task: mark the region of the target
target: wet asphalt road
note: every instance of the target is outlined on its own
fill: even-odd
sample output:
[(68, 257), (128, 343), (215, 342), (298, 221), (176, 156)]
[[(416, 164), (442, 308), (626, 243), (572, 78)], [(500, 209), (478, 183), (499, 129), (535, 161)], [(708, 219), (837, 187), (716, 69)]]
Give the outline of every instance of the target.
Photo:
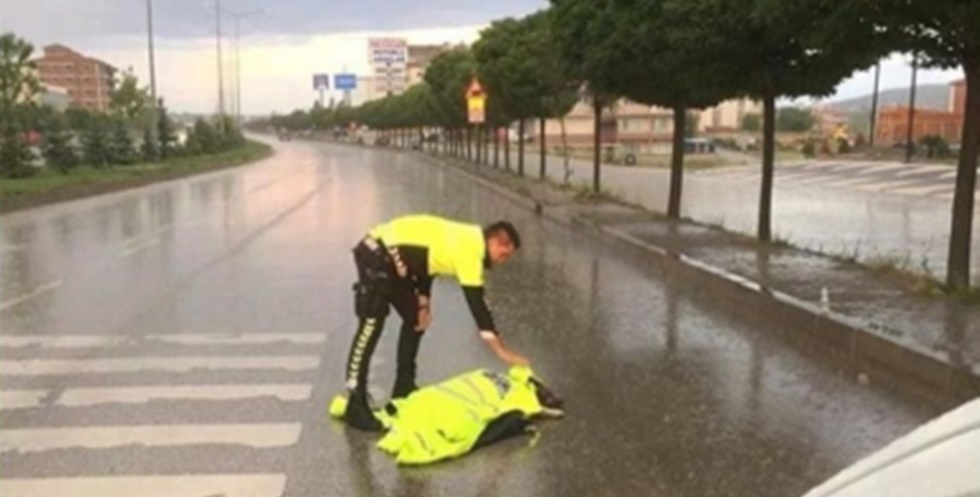
[[(277, 145), (278, 155), (259, 164), (123, 193), (7, 215), (0, 220), (0, 496), (97, 497), (405, 495), (795, 496), (935, 414), (930, 409), (838, 375), (825, 360), (809, 357), (771, 337), (778, 321), (743, 322), (733, 317), (704, 290), (650, 271), (635, 254), (544, 221), (451, 172), (414, 157), (386, 152), (294, 142)], [(540, 442), (510, 441), (451, 463), (402, 471), (372, 446), (376, 437), (349, 431), (324, 416), (326, 402), (342, 387), (343, 362), (353, 331), (350, 246), (371, 226), (398, 214), (428, 212), (480, 222), (509, 217), (521, 229), (526, 247), (515, 261), (490, 273), (488, 294), (503, 333), (570, 404), (567, 419), (543, 425)], [(420, 380), (434, 381), (478, 367), (498, 367), (476, 336), (460, 292), (448, 281), (438, 281), (434, 290), (434, 321), (420, 352)], [(376, 355), (372, 379), (376, 396), (383, 398), (391, 384), (397, 324), (390, 323)]]

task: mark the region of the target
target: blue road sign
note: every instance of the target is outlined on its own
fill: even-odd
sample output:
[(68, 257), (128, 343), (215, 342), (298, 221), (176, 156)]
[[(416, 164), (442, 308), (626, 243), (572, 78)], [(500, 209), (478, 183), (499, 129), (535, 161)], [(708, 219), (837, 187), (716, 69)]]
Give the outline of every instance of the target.
[(339, 74), (334, 74), (334, 87), (338, 90), (355, 90), (357, 85), (357, 78), (355, 74), (343, 73)]
[(322, 74), (313, 74), (313, 88), (316, 90), (329, 89), (329, 75), (324, 73)]

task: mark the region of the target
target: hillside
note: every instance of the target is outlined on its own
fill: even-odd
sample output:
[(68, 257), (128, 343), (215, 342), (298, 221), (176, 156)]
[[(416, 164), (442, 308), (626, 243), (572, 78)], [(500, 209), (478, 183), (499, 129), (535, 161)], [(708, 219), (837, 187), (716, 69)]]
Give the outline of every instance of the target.
[[(949, 86), (945, 84), (918, 85), (916, 100), (916, 107), (943, 110), (948, 109), (949, 95)], [(845, 113), (866, 112), (870, 111), (872, 104), (872, 93), (863, 96), (828, 102), (826, 105), (835, 110)], [(879, 95), (879, 108), (896, 105), (901, 106), (907, 106), (909, 97), (909, 88), (896, 88), (881, 91)]]

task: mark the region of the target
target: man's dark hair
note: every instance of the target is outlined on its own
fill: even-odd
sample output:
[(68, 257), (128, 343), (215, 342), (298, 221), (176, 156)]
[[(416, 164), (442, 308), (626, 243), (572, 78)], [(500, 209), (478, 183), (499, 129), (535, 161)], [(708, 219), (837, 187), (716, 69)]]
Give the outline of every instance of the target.
[(498, 221), (489, 225), (484, 228), (484, 234), (485, 238), (489, 238), (502, 232), (506, 233), (516, 249), (520, 249), (521, 245), (521, 240), (518, 232), (512, 223), (505, 221)]

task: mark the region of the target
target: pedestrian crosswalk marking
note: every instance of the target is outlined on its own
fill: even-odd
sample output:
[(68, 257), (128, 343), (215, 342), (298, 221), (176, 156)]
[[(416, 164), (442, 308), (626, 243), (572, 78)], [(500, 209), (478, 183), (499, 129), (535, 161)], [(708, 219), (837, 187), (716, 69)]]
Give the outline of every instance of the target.
[(215, 497), (282, 497), (285, 490), (286, 477), (282, 474), (225, 474), (219, 475), (129, 476), (52, 478), (36, 479), (0, 479), (0, 496), (7, 497)]
[(911, 186), (915, 184), (915, 181), (905, 180), (899, 180), (897, 181), (886, 181), (870, 183), (869, 184), (857, 185), (854, 188), (865, 191), (879, 193), (898, 188)]
[(905, 194), (919, 196), (934, 196), (934, 195), (946, 192), (952, 192), (954, 187), (953, 185), (944, 185), (927, 184), (923, 185), (916, 185), (894, 189), (889, 193)]
[(264, 384), (262, 385), (205, 385), (183, 386), (139, 387), (100, 388), (71, 388), (64, 391), (53, 404), (70, 407), (76, 407), (118, 403), (129, 404), (168, 400), (173, 401), (203, 400), (218, 401), (253, 399), (265, 397), (273, 397), (281, 401), (300, 401), (309, 400), (312, 389), (311, 385), (295, 384)]
[(947, 171), (949, 168), (946, 166), (911, 166), (904, 170), (900, 171), (895, 174), (896, 177), (901, 177), (918, 174), (932, 172), (943, 171)]
[(48, 394), (46, 390), (13, 390), (9, 391), (0, 391), (0, 410), (37, 407)]
[[(952, 188), (956, 173), (947, 166), (934, 164), (910, 164), (891, 162), (857, 161), (793, 161), (778, 164), (774, 179), (778, 185), (785, 188), (814, 187), (830, 189), (846, 189), (879, 193), (884, 192), (935, 199), (945, 199), (945, 188)], [(694, 173), (695, 177), (706, 178), (711, 181), (739, 182), (746, 185), (758, 182), (761, 173), (759, 167), (729, 166)]]
[(225, 334), (192, 334), (150, 335), (146, 337), (150, 340), (185, 345), (225, 345), (248, 344), (271, 344), (279, 342), (289, 342), (297, 344), (316, 344), (325, 342), (327, 335), (320, 333), (284, 333), (280, 334), (272, 333), (250, 333), (237, 335)]
[[(110, 459), (137, 451), (167, 448), (182, 457), (185, 451), (219, 448), (231, 451), (247, 451), (296, 448), (304, 426), (291, 410), (280, 411), (288, 419), (264, 419), (260, 422), (215, 423), (197, 424), (184, 419), (168, 419), (172, 408), (237, 408), (271, 402), (309, 402), (314, 388), (311, 383), (264, 383), (254, 378), (245, 383), (187, 384), (161, 384), (156, 380), (150, 384), (100, 385), (95, 380), (118, 381), (105, 374), (179, 373), (189, 375), (219, 371), (246, 371), (252, 374), (313, 371), (320, 366), (319, 352), (284, 355), (247, 355), (241, 347), (313, 346), (327, 342), (327, 333), (315, 333), (202, 333), (135, 335), (0, 335), (0, 348), (6, 355), (0, 362), (0, 406), (6, 421), (0, 428), (0, 457), (21, 465), (0, 477), (0, 497), (283, 497), (287, 475), (260, 469), (258, 474), (205, 474), (208, 465), (194, 467), (194, 475), (163, 475), (142, 473), (116, 476), (87, 475), (77, 469), (42, 464), (48, 458), (56, 462), (64, 450), (100, 451), (98, 457)], [(135, 419), (124, 425), (105, 424), (92, 417), (111, 407), (139, 406), (149, 419)], [(85, 385), (64, 388), (54, 376), (86, 376)], [(97, 420), (67, 427), (64, 418), (77, 412), (83, 420)], [(22, 463), (38, 458), (43, 477)], [(18, 390), (16, 381), (37, 377), (36, 384)], [(236, 354), (209, 351), (237, 347)], [(44, 422), (49, 419), (60, 419), (54, 426)], [(182, 349), (192, 356), (174, 354)]]
[(26, 347), (35, 346), (45, 348), (68, 348), (111, 347), (142, 340), (183, 345), (249, 345), (272, 344), (282, 342), (297, 344), (317, 344), (326, 342), (326, 334), (320, 333), (251, 333), (245, 334), (212, 333), (208, 334), (157, 334), (140, 336), (104, 335), (0, 335), (0, 347)]
[(58, 449), (105, 449), (136, 445), (155, 447), (199, 445), (240, 445), (260, 449), (292, 446), (298, 442), (301, 429), (301, 423), (264, 424), (162, 425), (78, 427), (0, 430), (0, 454), (13, 452), (22, 454)]
[(22, 376), (27, 375), (35, 376), (81, 374), (151, 372), (187, 372), (199, 369), (204, 370), (233, 370), (278, 369), (294, 371), (314, 370), (319, 364), (319, 356), (246, 356), (242, 357), (212, 356), (197, 357), (82, 359), (78, 360), (66, 359), (50, 359), (6, 360), (0, 361), (0, 375)]

